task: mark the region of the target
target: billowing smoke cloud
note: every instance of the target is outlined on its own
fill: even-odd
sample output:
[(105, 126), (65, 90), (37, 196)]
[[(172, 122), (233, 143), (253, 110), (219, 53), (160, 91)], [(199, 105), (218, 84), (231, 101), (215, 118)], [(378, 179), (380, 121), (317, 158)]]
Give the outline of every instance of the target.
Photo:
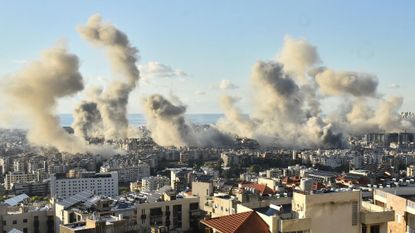
[(89, 146), (83, 139), (67, 133), (64, 129), (60, 127), (58, 119), (54, 114), (55, 109), (58, 99), (63, 97), (72, 96), (83, 89), (83, 79), (78, 69), (80, 64), (76, 55), (68, 53), (64, 47), (54, 47), (43, 52), (39, 60), (31, 62), (21, 70), (11, 77), (3, 80), (0, 86), (1, 92), (9, 106), (13, 111), (9, 113), (21, 118), (30, 123), (30, 128), (27, 136), (29, 141), (36, 145), (54, 147), (61, 151), (72, 153), (81, 153), (85, 152), (102, 153), (111, 153), (115, 151), (107, 151), (108, 148), (102, 148)]
[(187, 122), (184, 115), (186, 111), (186, 107), (176, 100), (175, 104), (160, 95), (151, 95), (144, 100), (144, 110), (147, 121), (147, 127), (151, 132), (151, 136), (156, 143), (162, 146), (174, 146), (178, 147), (189, 146), (199, 146), (197, 147), (226, 145), (231, 143), (231, 138), (213, 127), (203, 128), (196, 129), (195, 127)]
[(235, 101), (229, 97), (224, 97), (220, 100), (225, 113), (226, 119), (221, 120), (219, 126), (223, 130), (234, 133), (241, 136), (252, 137), (258, 140), (261, 144), (270, 145), (277, 145), (293, 147), (312, 147), (320, 145), (327, 147), (335, 147), (342, 144), (341, 134), (335, 132), (333, 126), (316, 116), (309, 117), (307, 111), (304, 110), (305, 106), (304, 96), (302, 90), (296, 83), (284, 70), (282, 64), (273, 61), (267, 62), (259, 61), (254, 65), (251, 77), (251, 84), (254, 94), (254, 108), (250, 119), (243, 115), (234, 105)]
[(255, 124), (248, 116), (243, 114), (240, 109), (236, 107), (237, 98), (230, 96), (222, 96), (220, 99), (221, 108), (225, 110), (224, 115), (225, 113), (225, 119), (220, 119), (218, 123), (217, 123), (219, 128), (229, 133), (235, 134), (241, 137), (254, 138), (254, 132)]
[(378, 84), (378, 80), (374, 75), (362, 73), (352, 72), (337, 72), (330, 69), (323, 69), (322, 71), (317, 73), (315, 78), (321, 91), (325, 94), (331, 96), (338, 96), (348, 94), (359, 97), (362, 96), (375, 96)]
[[(218, 126), (221, 130), (241, 136), (254, 138), (264, 145), (277, 145), (291, 147), (338, 147), (343, 145), (344, 141), (343, 136), (383, 130), (390, 131), (396, 131), (414, 128), (410, 122), (401, 118), (398, 111), (402, 103), (402, 98), (393, 98), (384, 99), (377, 92), (378, 81), (375, 75), (355, 72), (339, 72), (326, 68), (317, 68), (316, 65), (321, 62), (316, 48), (305, 41), (287, 37), (283, 48), (276, 61), (258, 61), (253, 67), (251, 82), (254, 103), (252, 112), (250, 116), (245, 115), (235, 106), (236, 100), (228, 96), (222, 97), (220, 102), (226, 116), (218, 122)], [(338, 98), (340, 103), (344, 103), (349, 108), (330, 114), (323, 114), (320, 105), (320, 101), (331, 96)], [(370, 106), (377, 102), (376, 109)]]
[(296, 39), (289, 36), (286, 36), (284, 40), (284, 45), (277, 59), (280, 63), (284, 64), (284, 70), (288, 73), (292, 75), (296, 82), (302, 85), (309, 83), (306, 74), (310, 68), (320, 62), (320, 58), (316, 47), (309, 44), (306, 40), (302, 39)]
[(103, 121), (104, 131), (104, 135), (106, 139), (126, 138), (128, 134), (127, 106), (129, 94), (133, 91), (136, 86), (140, 76), (136, 63), (138, 59), (138, 51), (135, 47), (131, 46), (127, 36), (111, 24), (103, 22), (100, 15), (92, 15), (89, 19), (86, 25), (78, 27), (78, 30), (83, 37), (92, 44), (101, 47), (105, 49), (109, 58), (112, 68), (114, 72), (122, 75), (125, 80), (114, 80), (97, 98), (97, 106)]
[(97, 103), (93, 102), (86, 101), (82, 101), (75, 109), (73, 113), (74, 123), (73, 121), (72, 127), (74, 130), (74, 134), (78, 136), (83, 138), (92, 137), (97, 137), (101, 136), (100, 132), (102, 128), (102, 118), (100, 113), (97, 107)]

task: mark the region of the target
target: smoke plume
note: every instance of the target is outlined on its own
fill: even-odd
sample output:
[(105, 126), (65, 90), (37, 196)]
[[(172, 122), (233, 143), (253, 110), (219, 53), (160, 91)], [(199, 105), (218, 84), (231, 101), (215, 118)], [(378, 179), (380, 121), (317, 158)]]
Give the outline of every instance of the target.
[(375, 96), (378, 84), (378, 80), (374, 75), (354, 72), (336, 72), (332, 70), (328, 69), (324, 69), (324, 70), (316, 74), (316, 80), (321, 91), (325, 94), (331, 96), (338, 96), (348, 94), (359, 97), (362, 96)]
[(73, 113), (74, 122), (73, 122), (72, 126), (75, 135), (83, 138), (92, 137), (100, 137), (100, 131), (102, 127), (102, 118), (100, 113), (97, 107), (97, 103), (93, 102), (86, 101), (82, 101), (75, 109)]
[[(254, 106), (250, 116), (245, 115), (235, 106), (236, 100), (229, 96), (221, 97), (220, 102), (226, 116), (218, 122), (218, 126), (221, 130), (241, 136), (257, 139), (262, 145), (278, 145), (288, 147), (338, 147), (343, 145), (345, 135), (385, 130), (394, 131), (413, 129), (413, 125), (408, 121), (401, 118), (398, 112), (402, 102), (402, 98), (391, 97), (386, 99), (377, 93), (378, 80), (375, 75), (357, 72), (343, 72), (335, 71), (329, 68), (316, 67), (321, 61), (316, 48), (304, 40), (287, 37), (283, 48), (277, 57), (277, 61), (258, 61), (253, 67), (251, 77), (251, 84)], [(326, 98), (338, 98), (339, 103), (347, 106), (346, 110), (340, 109), (332, 113), (323, 113), (321, 109), (321, 101)], [(376, 108), (372, 107), (373, 103), (377, 103)]]
[(207, 128), (196, 128), (185, 120), (186, 107), (176, 100), (176, 104), (160, 95), (151, 95), (144, 100), (144, 111), (147, 121), (147, 126), (151, 133), (151, 136), (156, 143), (162, 146), (174, 146), (178, 147), (191, 146), (205, 147), (203, 146), (219, 146), (231, 143), (232, 139), (212, 126)]
[(25, 121), (29, 121), (30, 127), (27, 137), (30, 142), (36, 145), (55, 147), (60, 151), (72, 153), (83, 153), (87, 152), (108, 154), (114, 152), (105, 148), (94, 147), (87, 145), (83, 139), (67, 133), (63, 128), (59, 126), (59, 120), (54, 114), (56, 105), (59, 98), (70, 96), (75, 94), (83, 89), (83, 80), (79, 70), (79, 61), (76, 55), (68, 53), (65, 47), (54, 47), (43, 52), (39, 60), (30, 63), (14, 75), (3, 80), (0, 87), (6, 101), (14, 111), (9, 113)]
[(114, 80), (97, 98), (97, 106), (101, 116), (104, 128), (104, 135), (106, 139), (126, 138), (128, 135), (128, 130), (127, 107), (129, 95), (136, 86), (140, 76), (136, 63), (138, 59), (138, 51), (135, 47), (131, 46), (127, 36), (111, 24), (103, 22), (100, 15), (92, 15), (89, 19), (86, 25), (78, 27), (78, 30), (82, 36), (84, 38), (93, 45), (104, 48), (110, 61), (111, 66), (115, 73), (121, 74), (124, 80)]
[(305, 74), (307, 73), (309, 69), (320, 62), (320, 58), (316, 47), (309, 44), (306, 40), (302, 39), (296, 39), (289, 36), (286, 36), (284, 40), (284, 45), (277, 59), (281, 64), (284, 64), (284, 69), (287, 73), (292, 75), (296, 82), (300, 85), (308, 84), (309, 82), (308, 78)]

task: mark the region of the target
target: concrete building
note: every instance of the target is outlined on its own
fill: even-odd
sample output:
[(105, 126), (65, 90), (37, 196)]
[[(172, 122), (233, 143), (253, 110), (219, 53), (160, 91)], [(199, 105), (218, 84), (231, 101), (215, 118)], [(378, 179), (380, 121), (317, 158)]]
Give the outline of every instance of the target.
[(413, 165), (411, 165), (407, 167), (407, 176), (410, 177), (414, 177), (415, 175), (415, 166)]
[(170, 179), (167, 177), (157, 175), (159, 176), (153, 176), (145, 178), (142, 179), (142, 190), (147, 191), (154, 191), (159, 189), (165, 186), (170, 186)]
[(40, 172), (32, 173), (14, 172), (8, 172), (10, 173), (6, 174), (5, 181), (5, 186), (6, 190), (10, 190), (13, 188), (13, 184), (16, 183), (28, 183), (34, 181), (38, 182), (39, 181), (43, 180), (43, 178), (46, 178), (46, 174), (44, 174)]
[[(38, 203), (28, 204), (24, 203), (24, 199), (19, 199), (19, 195), (15, 199), (18, 201), (11, 200), (4, 203), (0, 204), (0, 232), (8, 232), (14, 229), (20, 230), (21, 232), (28, 233), (54, 233), (54, 212), (53, 208), (45, 203)], [(10, 205), (10, 203), (14, 203)]]
[(383, 208), (392, 209), (395, 211), (395, 217), (394, 221), (388, 223), (388, 232), (399, 233), (411, 233), (415, 232), (415, 187), (399, 187), (395, 188), (376, 189), (374, 192), (373, 198), (376, 205)]
[[(201, 222), (208, 227), (206, 232), (222, 232), (227, 226), (235, 228), (235, 232), (245, 232), (237, 230), (240, 226), (234, 226), (235, 222), (230, 222), (234, 217), (229, 218), (231, 215), (236, 217), (244, 213), (250, 213), (254, 212), (265, 222), (268, 227), (268, 232), (263, 228), (264, 224), (257, 220), (255, 221), (260, 225), (262, 230), (257, 232), (284, 233), (345, 233), (387, 233), (396, 231), (387, 231), (387, 227), (388, 221), (394, 221), (394, 211), (383, 208), (369, 203), (361, 201), (361, 195), (360, 191), (351, 191), (309, 194), (299, 191), (294, 193), (291, 203), (282, 202), (277, 204), (268, 202), (265, 206), (263, 202), (250, 202), (256, 205), (237, 204), (236, 208), (237, 212), (230, 215), (226, 215), (221, 217), (215, 217)], [(222, 219), (229, 219), (227, 225), (214, 223), (223, 223)], [(237, 224), (244, 224), (242, 220)], [(252, 224), (247, 224), (246, 227)]]
[(191, 168), (174, 168), (170, 169), (170, 178), (172, 190), (173, 189), (177, 191), (184, 191), (189, 185), (191, 181), (189, 180), (191, 172), (192, 174), (193, 169)]
[[(117, 222), (123, 220), (126, 222), (126, 228), (121, 227), (114, 232), (130, 232), (147, 233), (154, 228), (164, 226), (167, 232), (175, 230), (178, 232), (185, 232), (197, 228), (200, 214), (198, 197), (189, 196), (179, 197), (169, 191), (160, 192), (133, 194), (111, 198), (94, 195), (90, 192), (84, 192), (65, 200), (55, 203), (55, 220), (60, 229), (65, 229), (65, 232), (80, 232), (84, 233), (84, 231), (76, 231), (79, 227), (83, 229), (94, 227), (91, 221), (88, 225), (88, 219), (100, 219), (107, 216), (118, 216)], [(86, 232), (96, 232), (94, 231), (85, 231)]]
[(223, 166), (225, 167), (234, 166), (232, 165), (237, 165), (239, 162), (240, 156), (237, 155), (233, 153), (223, 152), (225, 153), (221, 153), (221, 156), (220, 156), (223, 162)]
[(123, 215), (117, 216), (113, 216), (108, 216), (96, 218), (88, 218), (83, 222), (77, 222), (64, 225), (60, 225), (59, 232), (62, 233), (106, 233), (110, 232), (115, 233), (126, 233), (131, 231), (127, 231), (128, 227), (127, 226), (127, 221), (123, 219)]
[(100, 172), (112, 172), (114, 171), (118, 173), (118, 178), (120, 183), (127, 183), (139, 180), (143, 180), (142, 179), (150, 176), (150, 167), (151, 166), (146, 163), (139, 163), (139, 164), (132, 166), (126, 167), (122, 166), (118, 167), (113, 167), (109, 165), (105, 165), (100, 167)]
[(192, 182), (192, 195), (197, 196), (200, 198), (200, 209), (204, 210), (204, 208), (206, 205), (206, 203), (207, 199), (213, 196), (214, 190), (213, 182), (209, 180), (198, 180)]
[(77, 178), (67, 178), (61, 175), (55, 174), (51, 175), (50, 186), (50, 193), (51, 197), (60, 199), (64, 199), (77, 194), (85, 190), (89, 190), (94, 192), (95, 194), (108, 196), (112, 197), (118, 195), (118, 172), (111, 172), (109, 173), (81, 173), (81, 177)]
[[(284, 232), (294, 230), (291, 228), (302, 228), (297, 230), (309, 231), (311, 233), (329, 233), (333, 232), (342, 233), (359, 233), (362, 231), (366, 233), (371, 232), (386, 232), (387, 221), (393, 220), (393, 213), (390, 211), (385, 211), (381, 210), (377, 213), (373, 213), (368, 211), (364, 211), (362, 204), (360, 191), (351, 191), (347, 192), (338, 192), (315, 194), (306, 194), (298, 192), (294, 192), (292, 203), (292, 211), (291, 215), (283, 216), (283, 221), (288, 219), (287, 223), (282, 222), (280, 228)], [(292, 220), (297, 220), (295, 226)], [(376, 219), (378, 213), (381, 217)], [(291, 226), (289, 223), (291, 220)]]
[(41, 182), (36, 182), (18, 183), (14, 183), (12, 190), (12, 191), (15, 195), (19, 195), (24, 193), (31, 196), (40, 196), (45, 197), (49, 195), (50, 189), (49, 185), (49, 181), (45, 181)]

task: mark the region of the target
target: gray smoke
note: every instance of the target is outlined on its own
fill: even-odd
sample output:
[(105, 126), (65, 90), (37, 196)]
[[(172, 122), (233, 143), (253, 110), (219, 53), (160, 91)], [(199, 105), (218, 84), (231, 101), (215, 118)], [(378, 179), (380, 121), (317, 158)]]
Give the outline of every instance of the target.
[(219, 128), (228, 133), (234, 134), (241, 137), (254, 138), (254, 132), (255, 124), (248, 116), (243, 114), (240, 109), (236, 108), (236, 103), (238, 99), (234, 97), (224, 95), (226, 96), (221, 96), (220, 101), (221, 108), (224, 109), (225, 118), (219, 119), (217, 124)]
[(75, 135), (83, 138), (92, 137), (99, 137), (103, 135), (101, 135), (102, 123), (102, 118), (97, 106), (97, 103), (88, 101), (82, 101), (75, 109), (73, 113), (74, 122), (73, 122), (72, 126)]
[(136, 86), (140, 76), (136, 63), (138, 59), (138, 51), (135, 47), (131, 46), (127, 36), (111, 24), (103, 22), (100, 15), (92, 15), (89, 19), (86, 25), (77, 28), (80, 33), (87, 41), (96, 46), (103, 47), (106, 51), (111, 64), (112, 69), (123, 76), (125, 80), (114, 80), (97, 98), (97, 106), (102, 118), (104, 129), (103, 133), (106, 139), (126, 138), (128, 135), (128, 130), (127, 107), (129, 95)]
[(241, 136), (251, 136), (264, 145), (278, 145), (292, 147), (313, 147), (317, 146), (330, 147), (335, 147), (343, 143), (341, 133), (337, 132), (331, 124), (324, 121), (317, 116), (309, 116), (310, 112), (306, 111), (306, 106), (302, 90), (291, 77), (284, 70), (282, 64), (272, 61), (267, 62), (259, 61), (254, 65), (251, 77), (251, 85), (254, 95), (254, 108), (250, 118), (244, 117), (241, 113), (234, 105), (234, 101), (228, 97), (221, 99), (221, 103), (224, 110), (226, 118), (221, 120), (219, 126), (222, 130), (234, 133)]
[[(251, 84), (254, 101), (253, 112), (249, 117), (244, 115), (235, 105), (236, 100), (231, 97), (223, 97), (220, 102), (226, 116), (218, 122), (218, 126), (221, 130), (241, 136), (254, 138), (264, 145), (270, 144), (291, 147), (338, 147), (343, 145), (345, 135), (356, 134), (385, 130), (390, 131), (410, 130), (414, 128), (410, 121), (402, 119), (399, 112), (403, 99), (397, 97), (383, 98), (377, 91), (378, 81), (375, 75), (356, 72), (340, 72), (324, 67), (315, 67), (321, 61), (316, 48), (304, 40), (287, 37), (283, 48), (276, 61), (263, 62), (259, 60), (254, 66), (251, 77)], [(321, 112), (320, 101), (326, 98), (337, 98), (341, 106), (337, 111), (328, 114)]]
[(359, 97), (362, 96), (375, 96), (378, 84), (376, 76), (369, 74), (354, 72), (337, 72), (330, 69), (324, 69), (317, 73), (315, 77), (319, 87), (322, 92), (327, 95), (332, 96), (340, 96), (346, 94), (348, 94)]
[(230, 144), (232, 140), (229, 136), (222, 133), (212, 126), (210, 127), (201, 127), (197, 128), (185, 120), (186, 107), (176, 100), (176, 104), (160, 95), (152, 95), (144, 99), (144, 111), (147, 122), (147, 128), (151, 131), (151, 136), (156, 143), (162, 146), (175, 146), (177, 147), (192, 146), (202, 147), (207, 146), (218, 146)]
[(54, 147), (60, 151), (72, 153), (84, 153), (86, 152), (112, 154), (114, 151), (108, 148), (94, 147), (86, 144), (84, 140), (73, 135), (68, 134), (59, 124), (59, 120), (55, 115), (55, 110), (58, 99), (63, 97), (72, 96), (83, 89), (83, 80), (79, 70), (79, 61), (76, 55), (68, 53), (65, 47), (54, 47), (43, 52), (39, 60), (32, 62), (14, 75), (3, 80), (0, 86), (2, 94), (9, 106), (13, 111), (9, 113), (29, 123), (30, 127), (27, 137), (30, 142), (36, 145)]

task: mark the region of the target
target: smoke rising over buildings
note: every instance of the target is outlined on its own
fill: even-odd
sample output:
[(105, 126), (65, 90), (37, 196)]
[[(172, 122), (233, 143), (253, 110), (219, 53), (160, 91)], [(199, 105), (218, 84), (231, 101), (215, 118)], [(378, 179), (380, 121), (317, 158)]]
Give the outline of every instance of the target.
[(82, 90), (84, 88), (82, 76), (79, 71), (79, 61), (76, 55), (68, 53), (65, 47), (58, 46), (46, 50), (42, 54), (39, 60), (31, 62), (22, 69), (12, 76), (3, 80), (0, 86), (3, 97), (10, 108), (15, 110), (8, 113), (24, 121), (28, 121), (29, 125), (28, 140), (35, 145), (54, 147), (61, 151), (73, 153), (82, 153), (86, 152), (99, 153), (112, 153), (110, 148), (104, 148), (100, 149), (86, 144), (84, 140), (73, 135), (68, 134), (59, 124), (58, 118), (55, 114), (56, 105), (59, 98), (71, 96)]
[(92, 15), (89, 19), (86, 25), (78, 27), (79, 32), (83, 38), (95, 46), (104, 48), (110, 61), (115, 76), (120, 76), (124, 79), (117, 79), (108, 85), (108, 88), (102, 91), (95, 99), (96, 104), (102, 118), (104, 130), (103, 134), (106, 139), (113, 139), (126, 138), (128, 134), (127, 106), (130, 93), (134, 90), (140, 77), (139, 71), (136, 65), (138, 58), (138, 51), (135, 47), (131, 46), (128, 38), (125, 34), (109, 23), (103, 22), (100, 15)]
[[(251, 137), (258, 140), (263, 145), (275, 144), (288, 147), (337, 147), (343, 144), (345, 135), (381, 130), (396, 131), (413, 128), (411, 123), (401, 118), (398, 111), (402, 103), (402, 98), (396, 97), (384, 98), (377, 93), (378, 80), (375, 75), (355, 72), (341, 72), (326, 68), (316, 67), (321, 61), (316, 48), (304, 40), (286, 37), (284, 45), (276, 61), (258, 61), (253, 67), (251, 77), (251, 87), (254, 104), (252, 112), (249, 117), (243, 114), (235, 105), (236, 101), (233, 97), (226, 96), (221, 98), (220, 102), (225, 114), (225, 118), (220, 120), (218, 125), (221, 130), (241, 136)], [(332, 113), (323, 113), (320, 107), (321, 101), (327, 98), (337, 98), (347, 106), (347, 110), (343, 110)], [(375, 110), (371, 106), (372, 101), (378, 103)]]
[[(273, 61), (258, 61), (253, 65), (249, 84), (252, 92), (252, 112), (246, 116), (237, 106), (239, 98), (232, 96), (222, 96), (219, 100), (225, 116), (214, 125), (207, 127), (194, 125), (185, 118), (186, 106), (177, 99), (172, 98), (168, 99), (156, 93), (144, 99), (143, 106), (148, 128), (154, 141), (162, 146), (226, 146), (232, 144), (233, 136), (245, 137), (256, 139), (261, 145), (274, 145), (293, 148), (303, 148), (318, 147), (329, 148), (342, 146), (345, 140), (344, 136), (372, 131), (396, 131), (414, 129), (411, 121), (403, 119), (398, 112), (403, 102), (401, 97), (383, 97), (378, 91), (378, 78), (373, 74), (350, 71), (340, 71), (324, 66), (316, 47), (310, 44), (306, 40), (286, 37), (281, 51)], [(31, 63), (11, 78), (3, 80), (4, 84), (0, 87), (7, 102), (16, 109), (16, 113), (30, 120), (29, 140), (36, 145), (49, 145), (66, 152), (85, 152), (104, 153), (86, 143), (85, 138), (92, 137), (102, 137), (106, 139), (124, 139), (133, 134), (140, 135), (138, 131), (134, 132), (128, 127), (127, 108), (130, 93), (136, 88), (140, 73), (137, 67), (138, 50), (130, 44), (128, 36), (109, 23), (103, 22), (100, 15), (92, 15), (84, 26), (78, 27), (78, 31), (84, 39), (93, 45), (104, 49), (109, 59), (115, 78), (106, 88), (96, 90), (77, 106), (73, 113), (74, 119), (73, 126), (75, 135), (69, 135), (60, 126), (57, 118), (54, 113), (58, 99), (76, 94), (84, 89), (77, 56), (69, 53), (62, 47), (55, 47), (44, 52), (39, 60)], [(332, 112), (324, 112), (322, 106), (324, 100), (333, 98), (342, 103), (342, 107)], [(238, 88), (229, 80), (223, 80), (220, 87), (223, 91)], [(0, 119), (11, 119), (6, 113)], [(101, 149), (110, 153), (114, 152), (110, 149)]]
[(73, 113), (74, 123), (73, 121), (72, 126), (75, 135), (84, 138), (91, 137), (99, 137), (104, 135), (101, 135), (102, 123), (102, 118), (96, 103), (87, 101), (82, 101), (75, 109)]
[(147, 121), (147, 127), (151, 132), (151, 136), (156, 143), (162, 146), (175, 146), (179, 147), (186, 146), (223, 146), (232, 143), (232, 140), (229, 136), (222, 133), (213, 126), (206, 128), (200, 127), (198, 128), (185, 120), (186, 107), (182, 104), (176, 98), (175, 103), (160, 95), (152, 95), (144, 99), (144, 111)]

